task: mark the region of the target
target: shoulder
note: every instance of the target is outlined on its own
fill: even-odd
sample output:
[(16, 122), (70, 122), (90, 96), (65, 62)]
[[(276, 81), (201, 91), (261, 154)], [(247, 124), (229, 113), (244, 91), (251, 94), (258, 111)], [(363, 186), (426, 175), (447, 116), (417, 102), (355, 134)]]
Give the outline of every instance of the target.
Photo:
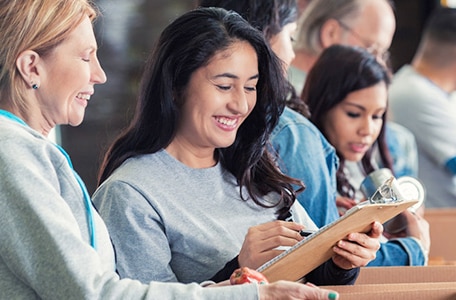
[(320, 132), (312, 122), (305, 117), (299, 113), (287, 107), (284, 110), (284, 111), (280, 117), (277, 125), (274, 129), (272, 133), (272, 138), (278, 135), (283, 131), (286, 130), (294, 132), (298, 129), (300, 134), (310, 134), (318, 136)]
[(120, 165), (112, 174), (107, 181), (112, 183), (113, 182), (119, 181), (127, 183), (135, 183), (140, 184), (145, 181), (149, 184), (161, 177), (155, 175), (162, 174), (165, 176), (171, 166), (162, 160), (162, 155), (160, 150), (159, 152), (134, 156), (129, 158)]
[(289, 108), (285, 108), (285, 109), (279, 120), (278, 124), (271, 134), (272, 143), (276, 146), (279, 144), (295, 145), (292, 147), (299, 147), (298, 144), (304, 144), (308, 147), (317, 148), (321, 146), (325, 149), (325, 152), (332, 151), (332, 147), (317, 127), (308, 119), (297, 112)]
[(147, 198), (153, 198), (158, 194), (169, 194), (176, 193), (183, 190), (182, 187), (193, 188), (200, 184), (206, 185), (208, 183), (215, 184), (214, 182), (222, 180), (222, 170), (220, 164), (213, 168), (199, 169), (193, 169), (180, 162), (162, 149), (158, 152), (139, 155), (129, 158), (118, 167), (100, 187), (106, 190), (116, 190), (122, 193), (129, 193), (141, 195)]
[(422, 75), (415, 71), (413, 67), (409, 65), (404, 65), (394, 76), (391, 85), (389, 88), (389, 94), (390, 100), (393, 105), (398, 102), (411, 103), (415, 104), (433, 97), (429, 97), (429, 93), (440, 93), (440, 89), (436, 88), (436, 86), (428, 79)]
[(53, 163), (54, 165), (62, 163), (65, 159), (64, 157), (51, 141), (36, 131), (28, 127), (9, 120), (4, 118), (0, 118), (0, 142), (2, 146), (0, 153), (1, 156), (7, 156), (8, 158), (4, 163), (18, 161), (24, 163), (24, 158), (27, 158), (27, 163), (38, 162), (45, 164), (49, 162)]

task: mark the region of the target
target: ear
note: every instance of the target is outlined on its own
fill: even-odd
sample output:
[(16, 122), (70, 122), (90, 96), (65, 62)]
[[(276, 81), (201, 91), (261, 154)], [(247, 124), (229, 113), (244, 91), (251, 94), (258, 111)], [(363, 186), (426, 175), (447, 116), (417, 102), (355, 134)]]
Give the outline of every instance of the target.
[(21, 53), (16, 60), (16, 67), (26, 83), (31, 86), (34, 83), (39, 84), (39, 78), (40, 74), (38, 66), (38, 62), (41, 60), (39, 54), (34, 51), (30, 50), (26, 50)]
[(322, 45), (323, 49), (327, 48), (335, 44), (339, 44), (341, 43), (341, 39), (342, 29), (338, 21), (334, 19), (328, 19), (323, 25), (320, 32), (320, 38)]

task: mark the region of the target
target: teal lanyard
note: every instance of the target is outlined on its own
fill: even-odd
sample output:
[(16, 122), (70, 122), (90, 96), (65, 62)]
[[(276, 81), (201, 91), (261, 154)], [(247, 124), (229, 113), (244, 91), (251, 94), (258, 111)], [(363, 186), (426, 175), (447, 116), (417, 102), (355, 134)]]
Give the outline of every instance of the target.
[[(90, 238), (90, 243), (93, 248), (97, 249), (96, 241), (95, 234), (96, 236), (95, 229), (95, 225), (93, 215), (93, 209), (89, 194), (86, 187), (84, 183), (80, 177), (74, 169), (71, 161), (69, 156), (63, 148), (59, 144), (54, 144), (57, 148), (66, 158), (68, 163), (71, 168), (76, 179), (82, 191), (84, 199), (84, 203), (86, 208)], [(23, 125), (28, 127), (28, 125), (22, 120), (13, 114), (9, 112), (4, 110), (0, 110), (0, 115), (17, 122)]]

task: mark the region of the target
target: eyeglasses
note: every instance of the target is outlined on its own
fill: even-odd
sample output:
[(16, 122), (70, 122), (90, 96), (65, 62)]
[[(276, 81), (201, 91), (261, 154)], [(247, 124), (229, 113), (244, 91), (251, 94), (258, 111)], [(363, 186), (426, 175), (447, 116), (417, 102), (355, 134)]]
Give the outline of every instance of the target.
[(339, 20), (336, 21), (341, 25), (342, 29), (343, 28), (352, 34), (363, 46), (367, 51), (376, 57), (380, 59), (385, 63), (388, 63), (390, 57), (390, 53), (387, 49), (386, 51), (382, 51), (377, 47), (362, 37), (349, 26), (343, 22)]

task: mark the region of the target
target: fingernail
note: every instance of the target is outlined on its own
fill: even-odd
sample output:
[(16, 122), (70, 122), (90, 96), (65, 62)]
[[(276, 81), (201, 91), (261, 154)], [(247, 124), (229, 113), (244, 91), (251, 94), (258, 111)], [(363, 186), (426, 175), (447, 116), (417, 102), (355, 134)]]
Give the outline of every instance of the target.
[(328, 299), (331, 300), (336, 300), (338, 295), (336, 295), (338, 294), (334, 292), (330, 292), (328, 296)]

